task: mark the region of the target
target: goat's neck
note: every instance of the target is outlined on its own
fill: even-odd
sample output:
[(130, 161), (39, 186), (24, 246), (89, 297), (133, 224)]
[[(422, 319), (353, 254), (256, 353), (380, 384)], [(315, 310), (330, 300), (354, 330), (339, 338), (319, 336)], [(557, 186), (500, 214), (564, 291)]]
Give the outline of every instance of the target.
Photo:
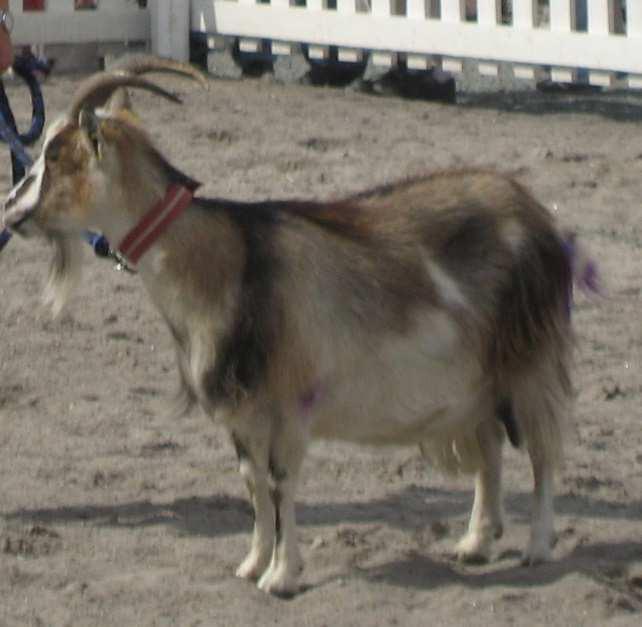
[[(193, 201), (141, 257), (136, 267), (141, 278), (156, 305), (173, 328), (196, 318), (227, 318), (227, 310), (236, 300), (231, 296), (238, 288), (243, 266), (243, 242), (237, 230), (223, 212), (207, 211), (196, 207)], [(153, 205), (163, 198), (171, 182), (167, 181), (161, 188), (147, 193), (145, 199), (136, 201), (136, 206), (129, 206), (125, 219), (120, 219), (112, 225), (112, 232), (105, 232), (113, 246), (117, 246)], [(197, 324), (202, 327), (203, 319)]]
[[(121, 190), (114, 192), (108, 201), (110, 206), (104, 211), (100, 213), (100, 218), (97, 225), (107, 238), (115, 250), (126, 236), (157, 203), (162, 200), (167, 193), (169, 182), (163, 180), (148, 182), (141, 182), (135, 185), (129, 185), (127, 191)], [(149, 255), (144, 255), (138, 264), (143, 268), (149, 265), (148, 260), (144, 259)]]

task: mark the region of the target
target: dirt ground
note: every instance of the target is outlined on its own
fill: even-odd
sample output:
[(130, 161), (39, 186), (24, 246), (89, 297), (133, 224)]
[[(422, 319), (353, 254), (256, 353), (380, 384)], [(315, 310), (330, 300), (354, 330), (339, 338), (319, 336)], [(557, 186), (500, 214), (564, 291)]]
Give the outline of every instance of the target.
[[(134, 103), (158, 143), (177, 165), (205, 183), (201, 194), (247, 199), (310, 196), (329, 199), (376, 184), (438, 168), (473, 165), (511, 170), (567, 225), (577, 229), (601, 266), (607, 294), (602, 298), (577, 297), (576, 429), (558, 485), (555, 561), (531, 569), (520, 566), (519, 553), (527, 542), (531, 481), (528, 459), (513, 450), (506, 450), (506, 531), (487, 566), (461, 566), (451, 556), (452, 545), (464, 530), (472, 498), (470, 477), (446, 478), (428, 468), (415, 449), (367, 449), (333, 443), (315, 443), (305, 465), (298, 501), (299, 536), (305, 563), (302, 593), (289, 602), (270, 598), (232, 574), (248, 548), (252, 518), (232, 448), (222, 430), (197, 412), (179, 421), (168, 416), (176, 381), (170, 338), (137, 279), (87, 254), (85, 276), (66, 313), (54, 322), (40, 304), (50, 251), (31, 242), (12, 240), (0, 259), (0, 626), (209, 626), (280, 625), (284, 626), (543, 625), (642, 625), (642, 245), (642, 145), (639, 140), (642, 97), (623, 94), (544, 95), (533, 92), (465, 95), (457, 106), (364, 95), (338, 89), (284, 86), (257, 79), (214, 83), (207, 93), (174, 81), (168, 83), (186, 95), (182, 109), (141, 94)], [(50, 120), (65, 108), (78, 78), (53, 76), (43, 87)], [(23, 117), (31, 111), (22, 87), (9, 85), (8, 92)], [(6, 151), (2, 151), (0, 190), (10, 187)]]

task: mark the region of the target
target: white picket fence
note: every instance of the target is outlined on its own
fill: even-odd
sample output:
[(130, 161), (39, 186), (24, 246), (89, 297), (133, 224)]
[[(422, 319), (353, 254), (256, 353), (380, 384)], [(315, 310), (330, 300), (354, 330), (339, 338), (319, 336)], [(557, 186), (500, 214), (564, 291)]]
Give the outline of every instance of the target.
[(95, 10), (75, 10), (73, 0), (47, 0), (44, 11), (23, 11), (22, 0), (14, 1), (9, 4), (15, 17), (15, 24), (12, 36), (13, 42), (18, 45), (36, 45), (129, 42), (147, 42), (150, 38), (150, 21), (149, 10), (141, 8), (135, 0), (105, 0), (99, 1)]
[(404, 54), (408, 67), (420, 69), (436, 66), (449, 71), (460, 72), (463, 59), (477, 59), (481, 74), (496, 75), (499, 62), (512, 63), (517, 77), (534, 78), (546, 71), (554, 81), (573, 82), (578, 68), (588, 68), (590, 83), (602, 85), (612, 84), (616, 74), (626, 74), (629, 87), (642, 88), (642, 0), (626, 0), (626, 33), (615, 33), (614, 3), (621, 0), (588, 0), (588, 28), (581, 33), (575, 29), (575, 0), (548, 0), (548, 23), (540, 24), (538, 0), (512, 0), (512, 24), (501, 23), (501, 0), (476, 0), (476, 17), (466, 19), (466, 0), (330, 0), (263, 0), (191, 0), (191, 30), (209, 35), (210, 44), (216, 45), (216, 36), (239, 36), (241, 50), (255, 51), (268, 39), (273, 54), (290, 54), (294, 44), (307, 44), (311, 58), (326, 58), (330, 46), (337, 46), (339, 60), (356, 61), (369, 52), (375, 65), (392, 65)]

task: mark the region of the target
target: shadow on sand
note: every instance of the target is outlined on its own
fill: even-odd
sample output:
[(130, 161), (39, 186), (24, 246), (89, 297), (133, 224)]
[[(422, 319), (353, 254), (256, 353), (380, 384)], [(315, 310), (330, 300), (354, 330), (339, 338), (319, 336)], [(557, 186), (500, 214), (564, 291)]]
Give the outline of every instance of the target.
[[(6, 521), (31, 522), (46, 524), (88, 522), (101, 526), (141, 527), (160, 524), (172, 525), (182, 534), (191, 535), (217, 536), (245, 532), (251, 527), (252, 517), (251, 508), (245, 499), (222, 494), (209, 497), (188, 497), (162, 503), (152, 503), (146, 500), (112, 505), (88, 505), (68, 506), (40, 509), (21, 509), (0, 514)], [(344, 523), (384, 523), (396, 528), (412, 530), (421, 528), (430, 521), (443, 520), (467, 515), (472, 503), (472, 492), (463, 490), (445, 490), (412, 485), (399, 492), (366, 502), (345, 502), (297, 503), (297, 522), (303, 526), (328, 526)], [(622, 520), (642, 520), (642, 500), (622, 502), (569, 493), (558, 496), (555, 502), (556, 512), (561, 515), (599, 519)], [(505, 500), (507, 516), (516, 523), (527, 523), (530, 515), (531, 494), (521, 492), (508, 494)]]
[[(642, 542), (623, 541), (608, 543), (580, 544), (564, 555), (562, 559), (530, 568), (520, 567), (515, 551), (507, 551), (495, 562), (483, 568), (460, 565), (448, 555), (431, 556), (413, 551), (396, 560), (372, 566), (353, 566), (348, 573), (337, 573), (302, 588), (301, 592), (317, 588), (345, 576), (398, 587), (428, 590), (459, 584), (471, 589), (501, 586), (519, 589), (546, 585), (560, 580), (572, 573), (580, 573), (625, 595), (631, 612), (642, 611), (642, 589), (626, 578), (629, 565), (642, 560)], [(180, 535), (214, 537), (250, 532), (252, 522), (251, 508), (244, 499), (227, 495), (217, 495), (210, 497), (192, 497), (161, 503), (141, 501), (112, 505), (63, 506), (45, 509), (23, 509), (1, 514), (6, 523), (43, 525), (89, 523), (99, 526), (134, 528), (156, 525), (171, 525)], [(298, 523), (303, 526), (334, 526), (338, 524), (382, 523), (412, 532), (423, 528), (431, 521), (467, 516), (473, 495), (468, 491), (451, 491), (411, 486), (401, 492), (364, 503), (300, 503), (297, 509)], [(620, 503), (569, 494), (556, 498), (556, 512), (565, 515), (590, 518), (642, 520), (642, 501)], [(508, 495), (506, 502), (506, 516), (517, 522), (528, 522), (531, 496), (522, 492)]]

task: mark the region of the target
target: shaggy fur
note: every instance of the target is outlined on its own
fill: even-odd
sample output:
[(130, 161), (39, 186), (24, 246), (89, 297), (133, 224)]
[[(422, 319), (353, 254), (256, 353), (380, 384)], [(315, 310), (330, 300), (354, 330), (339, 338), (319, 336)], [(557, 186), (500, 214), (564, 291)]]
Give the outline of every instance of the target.
[[(262, 590), (281, 595), (295, 593), (301, 562), (295, 537), (294, 490), (309, 439), (321, 437), (376, 444), (415, 445), (445, 470), (475, 472), (475, 498), (469, 528), (456, 549), (462, 559), (487, 559), (492, 541), (502, 533), (501, 450), (505, 435), (528, 452), (533, 467), (535, 506), (526, 563), (549, 559), (553, 530), (552, 497), (553, 469), (561, 462), (571, 391), (569, 368), (572, 334), (567, 311), (572, 275), (566, 248), (547, 210), (513, 179), (491, 171), (465, 170), (437, 173), (384, 186), (334, 202), (286, 201), (243, 203), (226, 199), (197, 199), (139, 262), (140, 275), (175, 339), (178, 368), (187, 406), (196, 403), (230, 432), (255, 511), (255, 524), (250, 552), (236, 574), (258, 580)], [(25, 234), (34, 229), (55, 239), (63, 253), (53, 277), (61, 291), (78, 260), (66, 246), (82, 228), (98, 227), (116, 244), (173, 182), (195, 189), (198, 184), (170, 165), (151, 143), (128, 110), (115, 110), (128, 101), (121, 96), (96, 118), (89, 112), (55, 127), (45, 143), (42, 174), (32, 179), (33, 190), (13, 190), (6, 205), (6, 222)]]

